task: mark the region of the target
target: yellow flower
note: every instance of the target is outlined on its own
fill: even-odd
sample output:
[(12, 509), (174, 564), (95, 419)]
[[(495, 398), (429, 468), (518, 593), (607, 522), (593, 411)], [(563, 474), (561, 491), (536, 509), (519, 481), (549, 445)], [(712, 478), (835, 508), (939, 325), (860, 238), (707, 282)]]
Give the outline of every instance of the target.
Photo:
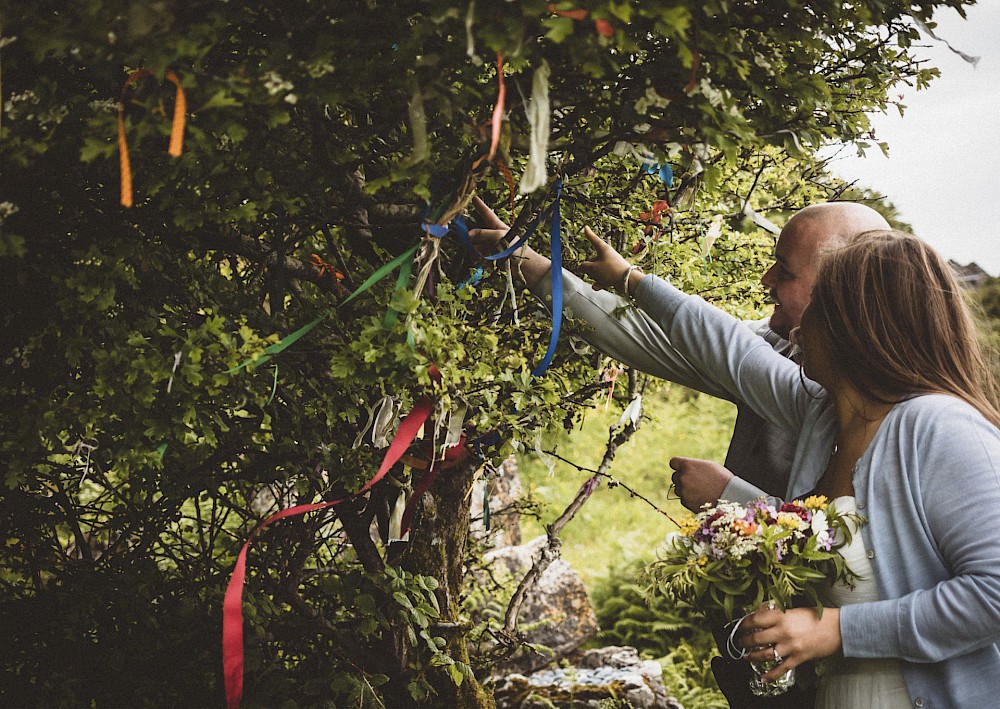
[(807, 497), (803, 505), (803, 506), (811, 510), (826, 510), (828, 505), (828, 500), (826, 496), (822, 495), (814, 495)]
[(792, 529), (799, 529), (805, 526), (805, 523), (799, 515), (788, 512), (779, 512), (777, 516), (777, 523), (782, 526)]
[(689, 516), (678, 520), (678, 526), (681, 533), (686, 536), (690, 536), (696, 532), (699, 528), (699, 524), (694, 516)]

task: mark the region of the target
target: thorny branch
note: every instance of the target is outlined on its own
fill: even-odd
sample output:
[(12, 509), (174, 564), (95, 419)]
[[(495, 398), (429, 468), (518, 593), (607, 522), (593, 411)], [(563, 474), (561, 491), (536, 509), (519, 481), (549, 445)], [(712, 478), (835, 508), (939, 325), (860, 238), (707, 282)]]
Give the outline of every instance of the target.
[[(610, 477), (608, 471), (619, 447), (631, 438), (637, 429), (641, 418), (634, 421), (630, 421), (620, 429), (614, 426), (609, 430), (609, 441), (602, 461), (594, 475), (582, 486), (573, 500), (556, 520), (546, 527), (547, 541), (533, 565), (520, 582), (509, 603), (506, 611), (504, 628), (498, 633), (498, 639), (512, 648), (520, 645), (522, 638), (517, 628), (517, 619), (527, 595), (537, 581), (554, 560), (559, 559), (561, 542), (558, 535), (567, 524), (572, 520), (592, 493), (601, 477)], [(637, 376), (634, 369), (628, 368), (629, 401), (640, 395), (645, 390), (648, 379), (645, 375)]]

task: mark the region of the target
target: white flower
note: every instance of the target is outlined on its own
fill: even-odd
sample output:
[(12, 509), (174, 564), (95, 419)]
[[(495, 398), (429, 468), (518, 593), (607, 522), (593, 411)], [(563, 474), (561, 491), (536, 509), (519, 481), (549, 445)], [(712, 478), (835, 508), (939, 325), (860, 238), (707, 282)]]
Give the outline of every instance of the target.
[(811, 528), (813, 536), (815, 537), (817, 546), (823, 548), (829, 548), (831, 541), (830, 536), (830, 532), (825, 510), (818, 510), (814, 512), (811, 522)]

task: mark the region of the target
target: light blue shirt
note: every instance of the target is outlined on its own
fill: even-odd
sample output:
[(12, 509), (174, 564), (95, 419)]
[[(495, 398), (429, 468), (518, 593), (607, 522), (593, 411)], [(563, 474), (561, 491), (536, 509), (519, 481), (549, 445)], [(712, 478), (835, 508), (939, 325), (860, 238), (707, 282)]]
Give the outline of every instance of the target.
[[(952, 396), (935, 394), (915, 396), (894, 406), (854, 468), (853, 484), (859, 509), (868, 519), (861, 532), (872, 563), (881, 601), (844, 606), (840, 613), (843, 654), (850, 657), (893, 657), (902, 659), (904, 675), (914, 706), (961, 709), (996, 706), (1000, 703), (1000, 519), (1000, 431), (970, 405)], [(647, 275), (635, 290), (636, 301), (658, 323), (676, 349), (734, 397), (746, 402), (762, 416), (798, 435), (787, 496), (790, 500), (813, 490), (827, 466), (837, 429), (833, 403), (819, 385), (804, 378), (798, 366), (775, 352), (743, 323), (694, 296), (688, 296), (661, 279)], [(744, 502), (761, 493), (748, 484), (731, 499)]]

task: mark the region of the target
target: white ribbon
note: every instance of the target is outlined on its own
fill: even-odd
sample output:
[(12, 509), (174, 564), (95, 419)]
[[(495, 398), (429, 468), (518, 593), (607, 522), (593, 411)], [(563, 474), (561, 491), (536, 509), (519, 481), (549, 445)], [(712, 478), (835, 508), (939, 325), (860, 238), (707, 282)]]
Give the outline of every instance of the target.
[(528, 194), (545, 185), (547, 181), (546, 163), (550, 130), (550, 114), (549, 85), (550, 67), (544, 59), (540, 66), (535, 70), (532, 83), (532, 95), (526, 107), (526, 112), (531, 131), (529, 142), (529, 157), (520, 181), (519, 194)]

